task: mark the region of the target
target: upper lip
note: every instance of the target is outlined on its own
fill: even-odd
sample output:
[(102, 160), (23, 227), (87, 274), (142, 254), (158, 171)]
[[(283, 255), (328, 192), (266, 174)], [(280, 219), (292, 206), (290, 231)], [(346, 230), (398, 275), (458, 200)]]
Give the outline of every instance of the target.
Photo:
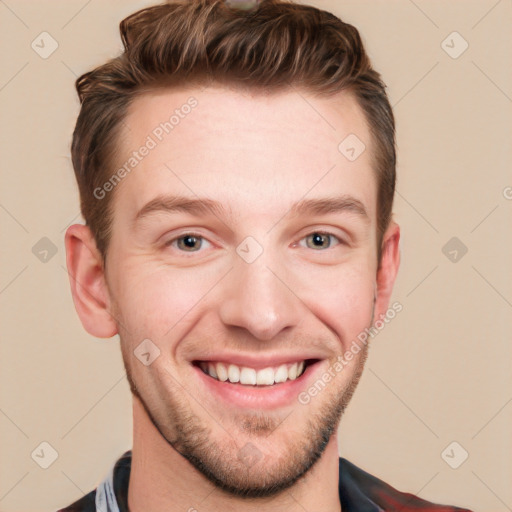
[(194, 359), (194, 362), (221, 362), (227, 364), (233, 364), (241, 367), (245, 366), (257, 369), (279, 366), (283, 364), (299, 362), (309, 360), (318, 360), (326, 358), (316, 353), (306, 353), (298, 355), (297, 353), (291, 354), (271, 354), (267, 355), (257, 354), (243, 354), (239, 352), (235, 353), (210, 354), (203, 357)]

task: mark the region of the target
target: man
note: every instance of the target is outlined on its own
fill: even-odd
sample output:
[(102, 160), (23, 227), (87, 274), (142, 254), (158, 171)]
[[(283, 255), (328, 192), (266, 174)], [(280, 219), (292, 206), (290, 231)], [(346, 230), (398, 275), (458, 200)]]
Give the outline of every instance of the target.
[(120, 24), (125, 53), (77, 79), (81, 108), (73, 138), (72, 155), (86, 225), (71, 225), (66, 234), (67, 261), (75, 306), (87, 332), (100, 338), (120, 336), (124, 364), (133, 395), (134, 438), (132, 450), (125, 453), (99, 487), (69, 507), (65, 511), (295, 511), (462, 510), (433, 504), (395, 489), (339, 457), (336, 434), (339, 421), (357, 385), (369, 350), (360, 334), (389, 315), (391, 294), (399, 264), (399, 227), (391, 218), (395, 179), (394, 119), (380, 76), (371, 67), (357, 31), (328, 12), (279, 0), (237, 5), (219, 0), (182, 0), (138, 11)]

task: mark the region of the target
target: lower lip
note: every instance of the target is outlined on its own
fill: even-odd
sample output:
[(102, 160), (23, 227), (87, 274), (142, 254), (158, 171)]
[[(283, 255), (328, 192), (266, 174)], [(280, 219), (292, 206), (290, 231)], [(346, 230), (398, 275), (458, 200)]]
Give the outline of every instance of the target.
[(321, 363), (323, 361), (317, 361), (308, 365), (303, 373), (299, 378), (270, 386), (260, 386), (242, 385), (238, 383), (234, 384), (227, 381), (223, 382), (213, 378), (205, 373), (199, 366), (193, 365), (193, 368), (197, 373), (200, 380), (209, 392), (217, 396), (231, 405), (244, 408), (265, 409), (274, 409), (292, 404), (297, 401), (299, 394), (307, 388), (309, 382)]

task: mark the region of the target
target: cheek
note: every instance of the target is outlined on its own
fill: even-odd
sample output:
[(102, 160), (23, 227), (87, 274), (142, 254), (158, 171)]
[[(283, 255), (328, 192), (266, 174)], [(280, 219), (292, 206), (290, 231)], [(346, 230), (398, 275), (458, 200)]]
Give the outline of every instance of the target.
[(170, 338), (179, 337), (188, 327), (188, 320), (192, 319), (195, 308), (200, 307), (200, 302), (211, 286), (210, 279), (201, 272), (185, 272), (173, 271), (167, 266), (158, 267), (145, 265), (141, 262), (135, 262), (125, 267), (116, 277), (115, 295), (122, 321), (129, 337), (137, 340), (148, 338), (157, 341), (165, 339), (168, 344)]
[(336, 333), (342, 345), (339, 349), (346, 350), (357, 336), (366, 328), (370, 326), (373, 306), (374, 292), (374, 279), (370, 272), (357, 267), (347, 267), (342, 269), (340, 268), (327, 275), (310, 276), (313, 283), (323, 283), (309, 290), (306, 303), (316, 317)]

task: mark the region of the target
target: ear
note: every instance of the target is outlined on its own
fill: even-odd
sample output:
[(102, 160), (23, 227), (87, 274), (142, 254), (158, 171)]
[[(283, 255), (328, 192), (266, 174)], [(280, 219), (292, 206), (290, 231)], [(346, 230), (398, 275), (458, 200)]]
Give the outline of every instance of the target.
[(390, 299), (400, 262), (399, 242), (400, 238), (400, 228), (393, 220), (390, 224), (383, 237), (382, 244), (381, 259), (377, 270), (376, 283), (376, 294), (374, 314), (374, 321), (380, 319), (386, 312), (389, 306)]
[(75, 308), (86, 331), (93, 336), (101, 338), (108, 338), (114, 336), (117, 332), (117, 326), (115, 320), (110, 313), (110, 299), (104, 273), (103, 262), (90, 229), (84, 225), (72, 225), (67, 229), (65, 237), (66, 259), (72, 294)]

